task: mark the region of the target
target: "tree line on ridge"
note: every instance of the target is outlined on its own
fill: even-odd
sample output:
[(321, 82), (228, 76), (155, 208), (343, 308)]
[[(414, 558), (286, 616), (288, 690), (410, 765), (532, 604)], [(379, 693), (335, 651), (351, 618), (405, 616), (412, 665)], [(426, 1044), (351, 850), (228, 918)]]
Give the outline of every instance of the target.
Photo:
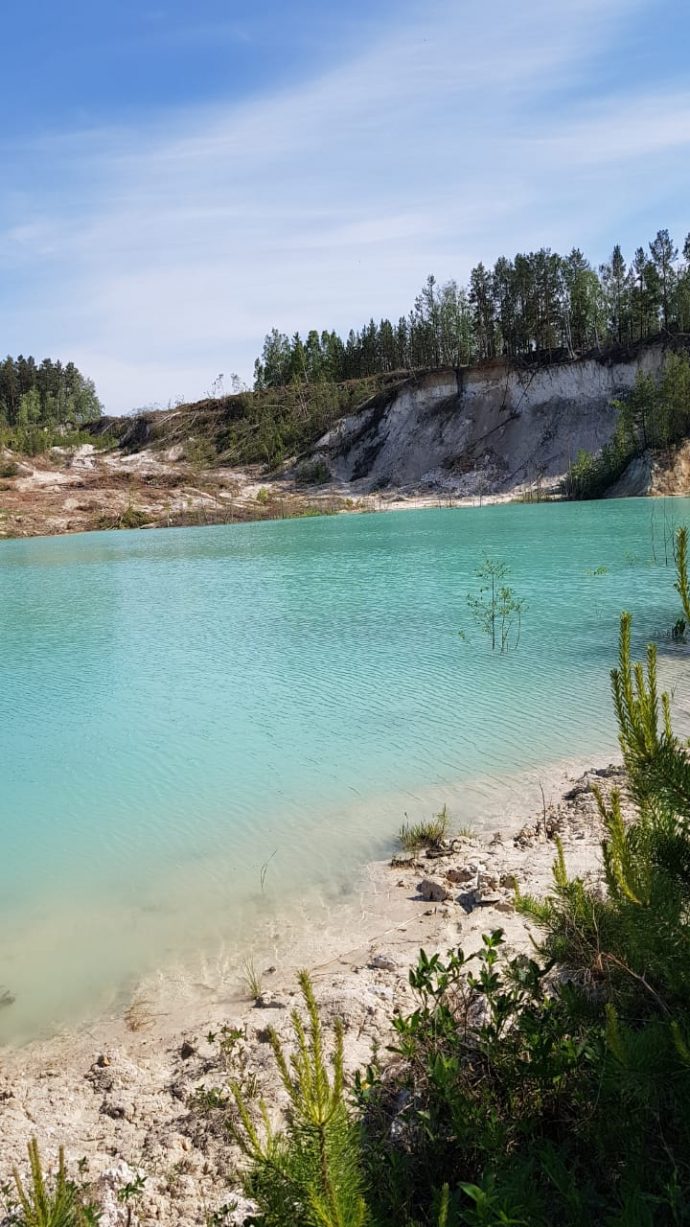
[(408, 314), (395, 323), (388, 319), (374, 320), (343, 338), (334, 331), (310, 330), (305, 339), (297, 332), (291, 337), (275, 328), (265, 337), (262, 353), (255, 363), (254, 384), (256, 390), (297, 382), (339, 382), (405, 369), (459, 366), (503, 356), (517, 360), (538, 357), (574, 356), (588, 350), (643, 341), (661, 333), (690, 332), (690, 233), (680, 250), (665, 228), (645, 247), (638, 247), (628, 265), (619, 244), (614, 247), (610, 259), (596, 270), (577, 247), (564, 257), (546, 248), (512, 258), (500, 257), (491, 270), (481, 263), (472, 269), (467, 287), (452, 279), (441, 284), (430, 275)]

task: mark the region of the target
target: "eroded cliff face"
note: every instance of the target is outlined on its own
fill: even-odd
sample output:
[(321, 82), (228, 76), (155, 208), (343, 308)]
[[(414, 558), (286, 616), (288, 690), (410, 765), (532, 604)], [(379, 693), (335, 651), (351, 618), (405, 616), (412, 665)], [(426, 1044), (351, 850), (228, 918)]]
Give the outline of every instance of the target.
[(659, 372), (664, 358), (660, 345), (647, 347), (627, 359), (614, 362), (588, 358), (551, 366), (517, 370), (503, 362), (464, 370), (443, 370), (408, 380), (386, 400), (380, 400), (343, 419), (318, 442), (312, 454), (326, 462), (334, 478), (364, 492), (390, 488), (437, 489), (459, 496), (510, 492), (537, 485), (556, 486), (580, 450), (597, 451), (611, 438), (617, 417), (611, 401), (631, 389), (638, 371)]

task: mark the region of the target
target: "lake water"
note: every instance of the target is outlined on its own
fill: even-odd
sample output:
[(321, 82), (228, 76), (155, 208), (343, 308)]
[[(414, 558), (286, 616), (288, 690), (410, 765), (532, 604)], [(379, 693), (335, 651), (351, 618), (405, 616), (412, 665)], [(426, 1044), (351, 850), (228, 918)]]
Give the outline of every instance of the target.
[[(616, 749), (607, 673), (615, 662), (619, 610), (634, 612), (636, 646), (666, 629), (677, 613), (671, 569), (663, 565), (663, 517), (690, 521), (688, 500), (616, 502), (433, 510), (191, 529), (112, 533), (6, 542), (0, 545), (0, 926), (0, 981), (17, 995), (16, 1005), (0, 1012), (0, 1036), (62, 1021), (112, 999), (112, 993), (173, 954), (221, 941), (241, 947), (251, 937), (257, 899), (270, 898), (277, 913), (315, 890), (344, 891), (366, 859), (386, 852), (405, 812), (418, 818), (447, 798), (455, 821), (485, 821), (509, 802), (512, 773)], [(471, 618), (466, 596), (477, 589), (475, 573), (485, 554), (510, 566), (509, 583), (526, 602), (519, 648), (505, 657), (493, 652)]]

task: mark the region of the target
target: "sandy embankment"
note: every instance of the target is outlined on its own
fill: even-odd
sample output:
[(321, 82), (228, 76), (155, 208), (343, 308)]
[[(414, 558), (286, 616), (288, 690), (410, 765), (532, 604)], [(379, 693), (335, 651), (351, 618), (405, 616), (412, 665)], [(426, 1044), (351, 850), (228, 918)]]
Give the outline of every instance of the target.
[[(346, 1059), (349, 1070), (367, 1065), (374, 1043), (385, 1048), (394, 1012), (411, 1006), (407, 974), (421, 946), (431, 950), (461, 945), (467, 953), (479, 945), (482, 933), (502, 927), (510, 951), (530, 948), (530, 926), (513, 910), (514, 883), (524, 892), (543, 894), (550, 888), (555, 834), (562, 837), (570, 871), (596, 879), (601, 872), (601, 826), (590, 784), (599, 783), (606, 791), (621, 781), (619, 769), (603, 767), (576, 780), (571, 778), (561, 799), (525, 824), (518, 813), (496, 833), (452, 839), (441, 856), (367, 866), (354, 896), (333, 907), (327, 926), (312, 934), (277, 967), (257, 966), (262, 976), (262, 996), (254, 1004), (236, 982), (197, 983), (162, 978), (154, 995), (138, 995), (124, 1014), (17, 1049), (4, 1048), (0, 1061), (0, 1185), (10, 1177), (12, 1164), (23, 1159), (27, 1140), (36, 1135), (47, 1160), (53, 1162), (61, 1142), (73, 1172), (92, 1182), (104, 1209), (102, 1227), (149, 1221), (200, 1227), (237, 1196), (233, 1153), (224, 1128), (224, 1092), (229, 1077), (255, 1076), (273, 1111), (280, 1112), (281, 1095), (265, 1030), (271, 1024), (288, 1036), (290, 1008), (296, 1003), (295, 972), (300, 965), (309, 965), (326, 1022), (341, 1016), (346, 1026)], [(129, 1202), (118, 1200), (117, 1192), (133, 1181), (136, 1172), (146, 1177), (141, 1191)], [(229, 1223), (244, 1220), (240, 1209), (214, 1221)]]

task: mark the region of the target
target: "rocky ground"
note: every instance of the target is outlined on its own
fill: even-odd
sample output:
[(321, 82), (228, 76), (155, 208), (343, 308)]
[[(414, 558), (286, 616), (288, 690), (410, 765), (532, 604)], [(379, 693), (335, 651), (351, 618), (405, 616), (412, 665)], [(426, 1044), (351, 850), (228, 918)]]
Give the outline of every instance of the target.
[(7, 452), (0, 459), (0, 498), (0, 536), (6, 538), (69, 533), (107, 529), (199, 525), (296, 516), (356, 509), (353, 500), (332, 490), (316, 490), (308, 493), (289, 480), (263, 481), (260, 470), (197, 466), (185, 461), (175, 448), (126, 454), (117, 449), (103, 452), (88, 443), (73, 449), (54, 448), (43, 456), (32, 458), (14, 456)]
[(411, 507), (459, 505), (508, 500), (510, 495), (462, 496), (461, 491), (391, 488), (377, 494), (357, 493), (345, 482), (329, 481), (321, 485), (304, 485), (288, 464), (280, 475), (267, 476), (258, 465), (239, 469), (219, 464), (191, 464), (180, 447), (147, 448), (131, 454), (116, 448), (104, 451), (89, 443), (73, 448), (53, 448), (43, 456), (28, 458), (0, 450), (0, 539), (62, 534), (109, 529), (167, 527), (232, 523), (253, 520), (278, 519), (353, 511), (373, 511)]
[[(150, 1223), (200, 1225), (242, 1223), (248, 1208), (238, 1188), (238, 1156), (227, 1137), (228, 1082), (231, 1077), (264, 1095), (273, 1116), (278, 1117), (284, 1102), (266, 1032), (269, 1024), (289, 1041), (291, 1008), (299, 1002), (293, 969), (262, 968), (262, 989), (257, 999), (216, 1006), (190, 1018), (188, 1028), (170, 1031), (145, 1011), (131, 1006), (122, 1018), (0, 1054), (0, 1189), (11, 1202), (11, 1165), (23, 1165), (27, 1142), (35, 1135), (49, 1167), (55, 1164), (58, 1146), (63, 1143), (71, 1174), (90, 1185), (103, 1210), (102, 1227)], [(371, 939), (350, 950), (346, 923), (337, 956), (310, 969), (326, 1027), (338, 1017), (344, 1021), (347, 1070), (365, 1067), (374, 1046), (384, 1049), (391, 1032), (391, 1017), (412, 1005), (407, 973), (422, 946), (428, 951), (461, 945), (467, 953), (478, 947), (483, 932), (503, 928), (509, 953), (530, 947), (530, 925), (514, 908), (515, 889), (541, 896), (549, 889), (557, 835), (562, 839), (569, 871), (594, 882), (601, 878), (601, 824), (592, 785), (606, 793), (623, 783), (621, 770), (608, 766), (571, 781), (564, 796), (525, 825), (489, 835), (450, 838), (438, 852), (396, 856), (391, 863), (370, 866), (364, 884), (370, 906)]]

